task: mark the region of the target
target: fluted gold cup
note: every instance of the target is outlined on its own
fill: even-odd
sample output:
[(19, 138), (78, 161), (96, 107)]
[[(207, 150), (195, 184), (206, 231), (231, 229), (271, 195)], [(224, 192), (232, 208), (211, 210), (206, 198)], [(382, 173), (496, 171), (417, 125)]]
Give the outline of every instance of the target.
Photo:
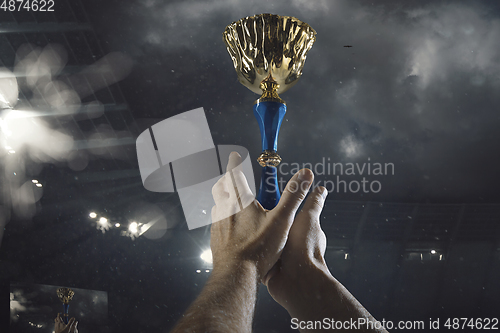
[(280, 98), (279, 94), (284, 92), (297, 83), (302, 74), (302, 70), (308, 53), (316, 39), (316, 32), (306, 23), (294, 17), (269, 14), (262, 14), (243, 18), (227, 26), (223, 34), (223, 39), (230, 55), (240, 83), (261, 96), (254, 104), (254, 114), (258, 121), (261, 133), (262, 145), (262, 152), (258, 159), (259, 164), (263, 167), (259, 192), (257, 198), (264, 208), (273, 209), (281, 198), (277, 179), (277, 167), (281, 161), (281, 157), (277, 153), (277, 143), (278, 133), (284, 116), (286, 112), (286, 103)]

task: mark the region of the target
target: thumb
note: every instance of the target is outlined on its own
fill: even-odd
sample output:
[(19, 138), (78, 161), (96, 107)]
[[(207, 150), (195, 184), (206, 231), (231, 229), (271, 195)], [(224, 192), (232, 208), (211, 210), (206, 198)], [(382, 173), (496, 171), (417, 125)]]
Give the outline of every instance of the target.
[(308, 169), (302, 169), (291, 178), (286, 187), (277, 206), (272, 210), (273, 214), (279, 215), (280, 219), (293, 219), (300, 205), (307, 195), (309, 189), (314, 178), (312, 171)]

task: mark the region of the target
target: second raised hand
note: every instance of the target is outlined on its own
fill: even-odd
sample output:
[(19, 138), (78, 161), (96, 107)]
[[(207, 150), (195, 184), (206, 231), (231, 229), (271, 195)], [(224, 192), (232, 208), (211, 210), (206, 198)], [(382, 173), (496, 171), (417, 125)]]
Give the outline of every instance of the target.
[[(212, 221), (211, 244), (214, 260), (214, 269), (218, 266), (231, 264), (232, 262), (249, 261), (256, 264), (259, 281), (263, 278), (276, 262), (280, 256), (285, 244), (296, 213), (300, 205), (306, 196), (313, 180), (313, 173), (307, 169), (300, 170), (288, 183), (277, 206), (273, 210), (267, 211), (253, 197), (243, 173), (238, 167), (241, 163), (241, 157), (236, 153), (232, 153), (229, 158), (228, 171), (218, 182), (214, 187), (213, 191), (214, 199), (216, 204), (212, 211)], [(239, 213), (240, 202), (243, 208)]]

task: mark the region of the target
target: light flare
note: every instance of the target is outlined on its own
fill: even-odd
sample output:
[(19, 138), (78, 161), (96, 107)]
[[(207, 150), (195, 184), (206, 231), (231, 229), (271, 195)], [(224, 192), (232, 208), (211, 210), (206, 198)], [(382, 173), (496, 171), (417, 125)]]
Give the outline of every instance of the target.
[(98, 230), (102, 231), (102, 233), (104, 233), (111, 228), (111, 224), (106, 217), (101, 217), (97, 222), (96, 226)]
[(138, 223), (136, 222), (132, 222), (129, 226), (129, 228), (128, 228), (131, 233), (136, 234), (138, 233)]
[(200, 256), (201, 259), (208, 263), (213, 263), (212, 251), (210, 249), (206, 249), (208, 250), (203, 251), (201, 255)]

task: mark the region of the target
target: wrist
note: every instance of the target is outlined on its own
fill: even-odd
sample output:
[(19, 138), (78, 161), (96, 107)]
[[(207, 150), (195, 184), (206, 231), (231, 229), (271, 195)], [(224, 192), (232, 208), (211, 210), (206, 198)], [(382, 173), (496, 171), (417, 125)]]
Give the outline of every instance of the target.
[(250, 333), (256, 300), (257, 292), (257, 269), (251, 262), (243, 261), (238, 262), (233, 260), (227, 261), (223, 261), (219, 260), (214, 261), (214, 269), (201, 293), (195, 301), (186, 312), (183, 318), (176, 327), (175, 332), (235, 332)]
[(248, 260), (241, 260), (236, 258), (227, 259), (218, 261), (214, 261), (213, 268), (211, 276), (219, 277), (220, 276), (235, 276), (233, 277), (240, 276), (243, 278), (248, 278), (257, 279), (257, 267), (256, 263)]
[(334, 309), (331, 305), (339, 303), (341, 298), (340, 291), (342, 286), (331, 274), (326, 265), (321, 265), (320, 263), (312, 262), (302, 272), (298, 277), (294, 290), (290, 293), (286, 304), (282, 304), (289, 313), (292, 318), (298, 318), (302, 320), (322, 320), (324, 315), (330, 316), (334, 313), (337, 313), (340, 309)]
[[(296, 296), (284, 306), (292, 318), (296, 318), (302, 321), (313, 321), (322, 320), (325, 318), (334, 318), (338, 321), (348, 321), (351, 319), (364, 318), (369, 321), (373, 322), (377, 321), (370, 314), (356, 299), (330, 272), (326, 265), (312, 265), (298, 285)], [(367, 332), (374, 332), (379, 330), (367, 330)], [(384, 329), (379, 332), (387, 332)]]

